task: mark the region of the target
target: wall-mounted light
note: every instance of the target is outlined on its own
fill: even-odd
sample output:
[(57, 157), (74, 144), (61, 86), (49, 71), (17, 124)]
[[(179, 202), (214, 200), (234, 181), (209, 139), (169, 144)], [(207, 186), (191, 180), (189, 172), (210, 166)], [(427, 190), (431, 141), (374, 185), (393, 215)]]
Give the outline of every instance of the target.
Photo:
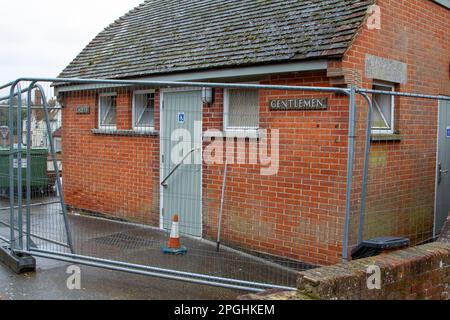
[(211, 106), (214, 102), (214, 89), (209, 87), (205, 88), (202, 88), (202, 101), (204, 104), (208, 104), (208, 106)]

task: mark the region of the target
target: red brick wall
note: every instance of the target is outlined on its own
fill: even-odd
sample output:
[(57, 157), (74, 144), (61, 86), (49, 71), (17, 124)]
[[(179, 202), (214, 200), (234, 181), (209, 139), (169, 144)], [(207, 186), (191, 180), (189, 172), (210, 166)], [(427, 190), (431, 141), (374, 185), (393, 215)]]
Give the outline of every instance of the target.
[[(260, 176), (260, 165), (238, 164), (230, 165), (224, 207), (222, 238), (225, 243), (317, 264), (333, 263), (338, 261), (341, 249), (343, 216), (345, 205), (345, 179), (347, 135), (347, 97), (331, 94), (272, 91), (260, 91), (260, 128), (265, 129), (278, 129), (280, 133), (280, 157), (279, 172), (273, 176)], [(98, 92), (80, 92), (67, 95), (63, 113), (64, 187), (67, 204), (73, 207), (140, 222), (147, 222), (157, 226), (159, 222), (159, 137), (142, 137), (98, 134), (91, 131), (98, 126)], [(215, 238), (217, 230), (217, 214), (219, 206), (224, 165), (203, 165), (203, 207), (204, 237)], [(329, 97), (329, 109), (325, 111), (269, 111), (269, 99), (323, 97)], [(284, 75), (276, 75), (266, 79), (262, 84), (329, 86), (325, 71)], [(216, 89), (215, 105), (204, 108), (204, 130), (214, 128), (223, 130), (223, 89)], [(131, 93), (122, 89), (117, 92), (117, 130), (131, 129)], [(89, 105), (91, 110), (90, 115), (76, 115), (76, 106)], [(159, 127), (159, 114), (157, 109), (155, 122)], [(157, 95), (156, 107), (160, 103)]]
[[(91, 130), (98, 127), (98, 94), (94, 92), (76, 92), (66, 95), (66, 104), (63, 110), (63, 134), (62, 145), (64, 152), (63, 166), (64, 170), (63, 185), (67, 204), (74, 207), (136, 221), (155, 224), (159, 222), (159, 173), (158, 169), (159, 151), (159, 138), (148, 136), (125, 136), (94, 134)], [(131, 97), (130, 92), (123, 90), (117, 90), (117, 129), (126, 130), (131, 128)], [(76, 115), (76, 107), (89, 105), (91, 113), (87, 115)], [(156, 114), (155, 124), (159, 124), (158, 118), (160, 114)]]
[[(396, 98), (395, 127), (402, 139), (395, 142), (373, 142), (370, 163), (367, 212), (365, 231), (366, 238), (377, 236), (396, 235), (411, 237), (413, 244), (428, 240), (432, 235), (434, 207), (437, 119), (438, 110), (436, 101), (405, 98)], [(381, 8), (381, 30), (370, 30), (364, 25), (342, 62), (330, 62), (330, 68), (342, 67), (347, 74), (352, 73), (353, 78), (349, 81), (363, 87), (372, 88), (372, 80), (365, 77), (364, 66), (366, 54), (400, 61), (408, 64), (408, 83), (397, 86), (399, 91), (450, 95), (449, 65), (450, 61), (450, 11), (430, 1), (421, 0), (405, 1), (389, 1), (380, 0), (376, 2)], [(363, 142), (367, 105), (360, 99), (358, 103), (358, 128), (355, 191), (360, 190), (360, 176), (362, 166)], [(353, 213), (352, 236), (354, 244), (359, 208), (359, 195), (357, 191), (353, 200)]]
[[(224, 210), (222, 236), (224, 242), (251, 249), (317, 264), (332, 264), (340, 260), (345, 204), (348, 115), (347, 97), (338, 95), (310, 94), (264, 90), (260, 92), (260, 128), (280, 130), (280, 167), (277, 175), (265, 177), (260, 175), (259, 165), (230, 165)], [(66, 201), (71, 206), (137, 221), (158, 225), (159, 209), (159, 138), (146, 136), (123, 136), (94, 134), (91, 130), (97, 126), (97, 96), (95, 92), (68, 93), (63, 114), (64, 186)], [(437, 106), (432, 102), (398, 99), (397, 126), (404, 138), (401, 142), (373, 143), (371, 178), (369, 188), (366, 236), (390, 234), (421, 235), (416, 241), (429, 237), (431, 229), (434, 185), (434, 171), (436, 140)], [(342, 62), (330, 62), (330, 68), (343, 68), (361, 80), (360, 85), (371, 88), (371, 80), (364, 78), (364, 60), (367, 53), (408, 63), (408, 84), (399, 86), (401, 91), (419, 91), (433, 94), (449, 93), (449, 48), (448, 31), (449, 12), (428, 1), (379, 1), (382, 7), (382, 30), (370, 30), (363, 28)], [(205, 238), (215, 238), (224, 165), (205, 165), (203, 167), (203, 217)], [(313, 97), (329, 97), (329, 109), (325, 111), (268, 111), (268, 101), (274, 98)], [(271, 76), (260, 83), (277, 84), (330, 86), (325, 72), (302, 73)], [(358, 136), (352, 230), (356, 229), (363, 146), (361, 141), (366, 106), (359, 100)], [(222, 90), (217, 89), (215, 105), (204, 108), (204, 129), (211, 128), (223, 129)], [(118, 91), (118, 129), (131, 129), (131, 97), (127, 89)], [(88, 104), (91, 108), (91, 115), (76, 115), (76, 106)], [(155, 123), (158, 131), (159, 115), (157, 106)], [(418, 208), (414, 213), (404, 208)], [(373, 226), (389, 226), (380, 230)]]
[[(263, 252), (317, 264), (337, 263), (341, 254), (343, 215), (345, 208), (345, 176), (347, 156), (347, 139), (348, 99), (344, 96), (330, 94), (260, 90), (260, 128), (269, 130), (278, 129), (280, 134), (279, 149), (280, 157), (279, 172), (272, 176), (261, 176), (260, 171), (261, 165), (229, 165), (223, 217), (222, 239), (226, 242)], [(205, 236), (216, 237), (217, 227), (217, 213), (219, 208), (224, 165), (205, 165), (203, 173), (204, 202), (203, 211), (205, 226)], [(305, 98), (308, 97), (329, 97), (329, 107), (327, 111), (269, 111), (269, 100), (276, 99)], [(325, 72), (310, 72), (270, 76), (260, 84), (287, 85), (330, 86)], [(213, 127), (222, 131), (223, 107), (222, 90), (217, 90), (215, 103), (212, 107), (204, 109), (204, 129)], [(247, 141), (246, 148), (250, 150)]]

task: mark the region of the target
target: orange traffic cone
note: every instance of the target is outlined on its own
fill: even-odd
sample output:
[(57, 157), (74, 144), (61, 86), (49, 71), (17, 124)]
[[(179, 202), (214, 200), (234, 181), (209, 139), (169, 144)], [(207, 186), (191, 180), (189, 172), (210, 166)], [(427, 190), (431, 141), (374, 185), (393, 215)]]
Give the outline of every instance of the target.
[(170, 237), (167, 246), (162, 249), (163, 253), (170, 254), (184, 254), (188, 253), (186, 248), (181, 246), (180, 238), (179, 233), (179, 217), (178, 215), (174, 215), (172, 219), (172, 229), (171, 227)]

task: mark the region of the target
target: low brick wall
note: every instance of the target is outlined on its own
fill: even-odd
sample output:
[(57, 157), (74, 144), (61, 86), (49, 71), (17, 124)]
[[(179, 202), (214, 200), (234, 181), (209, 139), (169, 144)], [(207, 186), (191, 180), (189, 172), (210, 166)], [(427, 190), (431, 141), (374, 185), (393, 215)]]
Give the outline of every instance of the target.
[[(421, 299), (444, 300), (450, 299), (450, 243), (437, 242), (429, 244), (378, 256), (322, 268), (301, 272), (298, 281), (299, 292), (267, 292), (256, 295), (252, 294), (241, 297), (242, 300), (306, 300), (310, 299), (335, 300), (412, 300)], [(381, 272), (381, 289), (369, 289), (367, 284), (370, 275), (367, 271), (368, 267), (373, 265), (378, 266)]]
[[(301, 273), (298, 282), (298, 287), (300, 292), (314, 298), (321, 299), (346, 299), (379, 300), (430, 299), (437, 300), (450, 299), (449, 287), (450, 279), (450, 244), (437, 242), (429, 244), (378, 256), (354, 261), (346, 264), (342, 263), (334, 266), (307, 271)], [(381, 289), (369, 289), (368, 284), (369, 277), (373, 273), (368, 273), (369, 266), (379, 266), (381, 273)]]
[[(438, 242), (436, 242), (380, 255), (376, 257), (367, 258), (302, 272), (299, 275), (297, 292), (267, 292), (256, 295), (247, 295), (240, 299), (271, 300), (305, 300), (309, 299), (338, 300), (417, 300), (425, 299), (436, 300), (450, 300), (450, 217)], [(380, 273), (380, 289), (369, 289), (368, 283), (374, 273), (369, 270), (369, 266), (378, 266)]]
[(443, 228), (441, 234), (439, 241), (440, 242), (450, 244), (450, 217), (449, 215), (448, 219)]

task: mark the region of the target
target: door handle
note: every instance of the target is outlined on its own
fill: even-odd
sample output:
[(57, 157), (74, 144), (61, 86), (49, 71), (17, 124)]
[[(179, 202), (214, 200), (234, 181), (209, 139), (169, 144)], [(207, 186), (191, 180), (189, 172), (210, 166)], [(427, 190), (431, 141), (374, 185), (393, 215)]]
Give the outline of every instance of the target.
[(438, 183), (439, 185), (442, 181), (442, 177), (443, 175), (447, 175), (449, 172), (449, 170), (444, 170), (442, 169), (442, 165), (440, 162), (438, 165), (439, 174), (438, 175)]

